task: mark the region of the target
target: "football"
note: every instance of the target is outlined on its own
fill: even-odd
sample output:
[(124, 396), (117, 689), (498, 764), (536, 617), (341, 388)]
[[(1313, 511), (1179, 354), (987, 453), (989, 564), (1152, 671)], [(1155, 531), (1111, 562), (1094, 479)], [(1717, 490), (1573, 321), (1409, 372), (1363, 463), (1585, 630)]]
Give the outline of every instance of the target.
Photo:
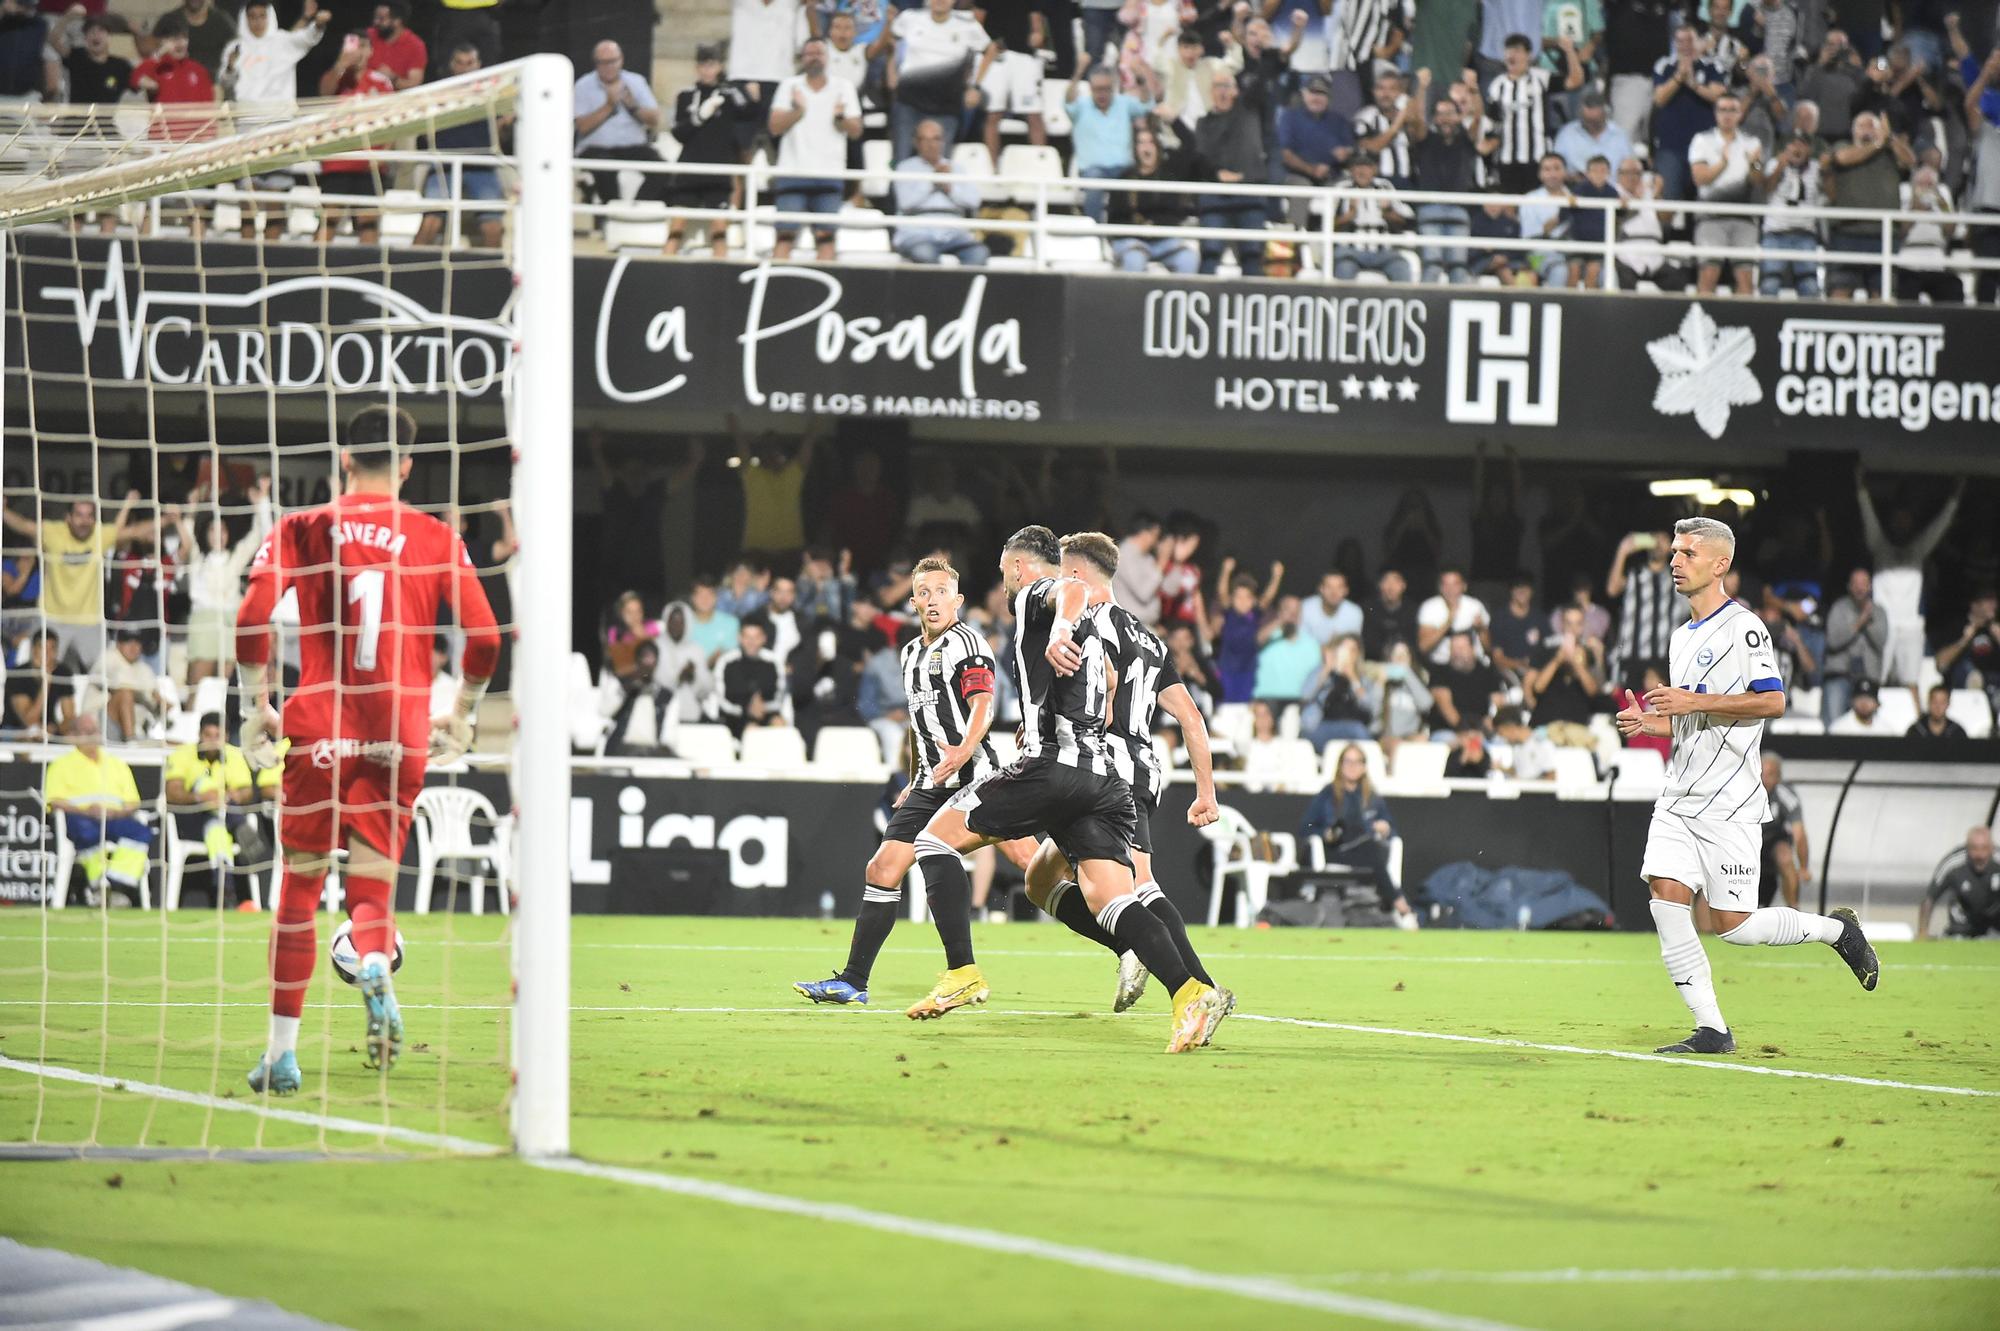
[[(360, 959), (354, 948), (351, 938), (352, 920), (343, 919), (332, 936), (329, 953), (333, 969), (342, 981), (349, 985), (355, 984)], [(395, 944), (391, 964), (392, 973), (400, 970), (404, 960), (404, 939), (399, 929), (395, 935)]]

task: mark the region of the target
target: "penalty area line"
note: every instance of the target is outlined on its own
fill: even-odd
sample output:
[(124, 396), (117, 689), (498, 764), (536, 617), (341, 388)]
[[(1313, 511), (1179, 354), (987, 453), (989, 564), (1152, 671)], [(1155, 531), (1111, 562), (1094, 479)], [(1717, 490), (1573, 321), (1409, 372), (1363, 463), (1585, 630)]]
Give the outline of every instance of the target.
[(1438, 1331), (1516, 1331), (1507, 1324), (1367, 1297), (1306, 1288), (1272, 1276), (1227, 1274), (1161, 1261), (980, 1228), (919, 1219), (842, 1204), (813, 1201), (707, 1180), (563, 1158), (524, 1160), (533, 1167), (761, 1211), (782, 1214), (993, 1253), (1031, 1258), (1155, 1283), (1347, 1316), (1384, 1324)]
[(277, 1121), (346, 1134), (363, 1135), (462, 1154), (487, 1155), (505, 1154), (507, 1148), (459, 1137), (362, 1120), (282, 1108), (263, 1103), (261, 1099), (235, 1099), (134, 1080), (107, 1076), (60, 1066), (30, 1062), (0, 1055), (0, 1070), (18, 1072), (49, 1080), (75, 1083), (151, 1097), (167, 1102), (226, 1112), (246, 1113)]

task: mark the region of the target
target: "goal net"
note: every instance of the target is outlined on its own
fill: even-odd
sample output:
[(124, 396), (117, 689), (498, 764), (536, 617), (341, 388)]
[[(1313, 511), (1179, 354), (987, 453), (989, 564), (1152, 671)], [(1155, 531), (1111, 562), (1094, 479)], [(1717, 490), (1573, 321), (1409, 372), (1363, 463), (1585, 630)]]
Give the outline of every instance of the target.
[[(285, 108), (208, 108), (197, 116), (16, 107), (0, 125), (0, 234), (5, 302), (4, 446), (6, 714), (0, 721), (0, 1151), (396, 1152), (567, 1149), (568, 748), (562, 706), (570, 636), (570, 65), (540, 56), (407, 91)], [(364, 1067), (364, 1009), (344, 947), (344, 858), (327, 877), (296, 1050), (303, 1084), (285, 1098), (255, 1093), (245, 1079), (266, 1048), (284, 827), (279, 796), (287, 764), (345, 762), (338, 738), (253, 772), (234, 750), (246, 699), (233, 663), (244, 574), (276, 521), (342, 493), (342, 427), (371, 404), (408, 411), (418, 424), (401, 499), (455, 528), (501, 631), (501, 662), (478, 712), (474, 752), (406, 782), (409, 763), (389, 768), (390, 805), (414, 802), (415, 818), (394, 887), (404, 1045), (393, 1071)], [(329, 579), (339, 651), (353, 660), (434, 630), (431, 715), (451, 710), (465, 636), (449, 591), (432, 623), (400, 622), (401, 600), (369, 596), (338, 557), (290, 573)], [(270, 675), (276, 703), (298, 684), (302, 630), (296, 592), (274, 611)], [(449, 567), (415, 565), (395, 532), (354, 526), (332, 539), (382, 542), (389, 573), (462, 586)], [(334, 798), (342, 823), (369, 812)]]

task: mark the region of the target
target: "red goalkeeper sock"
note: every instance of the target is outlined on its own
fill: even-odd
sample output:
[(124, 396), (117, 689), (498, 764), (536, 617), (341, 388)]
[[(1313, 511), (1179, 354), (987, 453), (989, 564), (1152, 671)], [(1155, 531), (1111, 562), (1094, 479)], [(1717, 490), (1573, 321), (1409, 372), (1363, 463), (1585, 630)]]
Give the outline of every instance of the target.
[(324, 872), (305, 874), (288, 865), (283, 869), (269, 956), (272, 991), (272, 1012), (278, 1016), (296, 1019), (301, 1015), (305, 994), (311, 980), (317, 955), (316, 913), (324, 886)]
[(357, 957), (365, 959), (373, 952), (392, 958), (394, 951), (394, 932), (392, 914), (393, 895), (391, 882), (383, 880), (349, 876), (344, 882), (349, 915), (352, 921), (351, 937)]

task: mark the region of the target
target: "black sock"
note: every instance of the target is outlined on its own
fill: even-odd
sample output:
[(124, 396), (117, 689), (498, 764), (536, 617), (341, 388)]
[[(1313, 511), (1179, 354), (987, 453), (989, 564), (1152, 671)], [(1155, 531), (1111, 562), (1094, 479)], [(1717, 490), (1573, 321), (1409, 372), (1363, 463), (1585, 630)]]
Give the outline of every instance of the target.
[(854, 925), (848, 961), (837, 977), (858, 989), (866, 989), (873, 965), (893, 928), (901, 905), (900, 891), (871, 884), (865, 884), (864, 899)]
[(1126, 947), (1100, 925), (1088, 905), (1079, 886), (1072, 882), (1062, 885), (1050, 912), (1053, 917), (1083, 938), (1099, 944), (1115, 954), (1122, 953)]
[(1146, 909), (1166, 927), (1175, 944), (1183, 963), (1191, 975), (1205, 984), (1213, 986), (1214, 981), (1206, 971), (1191, 945), (1183, 918), (1173, 903), (1156, 885), (1140, 898)]
[(1108, 928), (1118, 941), (1121, 950), (1132, 950), (1151, 974), (1165, 986), (1169, 995), (1176, 995), (1192, 976), (1184, 963), (1166, 926), (1139, 903), (1133, 894), (1114, 899), (1098, 916), (1101, 925), (1110, 914)]
[(930, 911), (945, 953), (947, 969), (957, 969), (974, 963), (971, 935), (971, 898), (969, 878), (958, 854), (921, 857), (916, 864), (925, 884)]

